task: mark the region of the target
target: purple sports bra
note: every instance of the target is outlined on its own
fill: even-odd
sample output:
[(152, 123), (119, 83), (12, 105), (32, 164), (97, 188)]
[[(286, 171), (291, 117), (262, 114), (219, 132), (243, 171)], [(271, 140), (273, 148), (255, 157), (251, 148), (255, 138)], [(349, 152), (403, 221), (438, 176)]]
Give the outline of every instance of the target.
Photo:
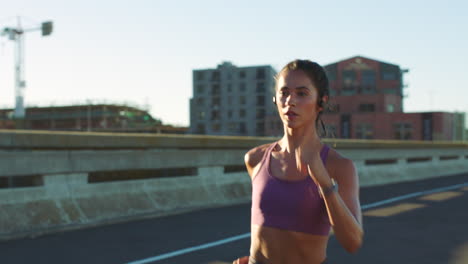
[[(252, 224), (312, 234), (328, 236), (330, 229), (330, 224), (325, 204), (319, 193), (318, 188), (310, 176), (302, 180), (294, 181), (283, 180), (273, 176), (270, 172), (270, 162), (271, 152), (278, 143), (274, 143), (267, 148), (261, 162), (261, 168), (252, 180), (252, 197), (251, 220)], [(321, 159), (325, 165), (329, 149), (328, 145), (324, 145), (320, 153)]]

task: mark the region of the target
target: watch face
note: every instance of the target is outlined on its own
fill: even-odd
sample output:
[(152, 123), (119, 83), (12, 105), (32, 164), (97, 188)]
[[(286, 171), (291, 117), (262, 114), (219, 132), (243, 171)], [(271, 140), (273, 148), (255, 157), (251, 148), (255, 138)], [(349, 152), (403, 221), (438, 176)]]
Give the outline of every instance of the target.
[(338, 190), (338, 185), (336, 181), (332, 178), (331, 180), (332, 184), (330, 187), (324, 189), (324, 188), (319, 187), (320, 193), (323, 195), (321, 196), (326, 196), (331, 193), (333, 192), (337, 192)]
[(332, 186), (333, 190), (334, 191), (338, 191), (338, 186), (337, 182), (333, 179), (332, 178), (332, 182), (333, 186), (332, 184), (333, 188)]

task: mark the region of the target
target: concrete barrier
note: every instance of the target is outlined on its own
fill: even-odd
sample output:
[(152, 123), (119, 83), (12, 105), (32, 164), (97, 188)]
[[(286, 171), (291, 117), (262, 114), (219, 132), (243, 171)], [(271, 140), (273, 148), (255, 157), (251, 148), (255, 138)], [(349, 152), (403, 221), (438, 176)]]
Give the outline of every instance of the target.
[[(208, 136), (138, 135), (98, 133), (66, 133), (60, 132), (0, 131), (0, 184), (5, 188), (0, 188), (0, 239), (6, 239), (114, 222), (169, 214), (202, 208), (249, 202), (251, 193), (250, 180), (243, 167), (243, 155), (251, 147), (276, 140), (272, 138), (212, 137)], [(355, 162), (360, 177), (361, 187), (468, 172), (468, 143), (390, 141), (324, 140)]]

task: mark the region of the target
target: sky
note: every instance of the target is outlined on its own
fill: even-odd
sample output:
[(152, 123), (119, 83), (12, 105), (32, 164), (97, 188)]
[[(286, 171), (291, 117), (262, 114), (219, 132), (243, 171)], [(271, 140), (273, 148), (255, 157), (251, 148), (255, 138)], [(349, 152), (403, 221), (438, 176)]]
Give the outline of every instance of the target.
[[(51, 36), (42, 37), (39, 30), (25, 33), (25, 105), (30, 106), (84, 104), (89, 101), (96, 103), (129, 104), (149, 109), (151, 114), (165, 123), (183, 126), (189, 126), (189, 100), (192, 96), (192, 69), (215, 68), (224, 61), (229, 61), (238, 67), (270, 64), (277, 70), (293, 59), (309, 59), (324, 65), (359, 55), (398, 65), (410, 71), (405, 75), (404, 112), (440, 111), (453, 112), (468, 112), (468, 15), (468, 1), (397, 0), (389, 1), (314, 1), (240, 0), (232, 1), (214, 0), (184, 1), (150, 0), (41, 0), (17, 0), (4, 2), (0, 9), (0, 30), (6, 27), (17, 27), (18, 17), (24, 29), (35, 29), (44, 21), (54, 21), (54, 30)], [(0, 108), (14, 108), (14, 43), (4, 36), (0, 40)]]

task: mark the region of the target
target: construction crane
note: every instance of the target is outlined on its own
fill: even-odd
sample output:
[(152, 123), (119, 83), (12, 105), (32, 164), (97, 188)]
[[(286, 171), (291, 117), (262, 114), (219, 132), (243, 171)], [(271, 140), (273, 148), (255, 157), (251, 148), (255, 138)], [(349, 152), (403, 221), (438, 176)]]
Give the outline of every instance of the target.
[(47, 21), (35, 27), (24, 29), (26, 28), (22, 28), (21, 23), (20, 17), (17, 18), (17, 28), (10, 27), (6, 27), (0, 32), (0, 36), (7, 36), (11, 40), (15, 42), (15, 100), (14, 119), (24, 119), (25, 115), (24, 100), (24, 90), (26, 87), (26, 83), (24, 73), (24, 34), (28, 32), (36, 31), (40, 30), (42, 32), (42, 36), (47, 36), (51, 34), (53, 29), (53, 21)]

